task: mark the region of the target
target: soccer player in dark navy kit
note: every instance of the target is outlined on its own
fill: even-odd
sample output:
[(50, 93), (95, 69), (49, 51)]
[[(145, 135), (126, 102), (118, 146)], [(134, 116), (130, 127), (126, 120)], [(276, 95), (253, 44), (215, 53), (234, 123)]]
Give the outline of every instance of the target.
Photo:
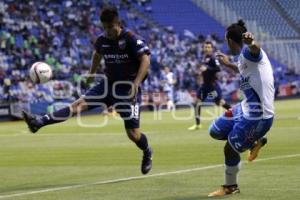
[(203, 45), (203, 56), (200, 69), (202, 78), (203, 78), (203, 84), (201, 84), (197, 92), (197, 98), (195, 106), (195, 116), (196, 124), (188, 128), (188, 130), (192, 131), (201, 128), (200, 120), (201, 108), (201, 103), (207, 99), (213, 99), (216, 105), (218, 105), (224, 107), (225, 109), (229, 109), (230, 105), (226, 103), (224, 99), (222, 99), (222, 93), (221, 89), (218, 84), (217, 80), (217, 75), (216, 75), (220, 70), (220, 65), (217, 59), (214, 57), (213, 52), (213, 45), (210, 41), (206, 41)]
[(104, 71), (107, 78), (102, 80), (93, 87), (84, 95), (70, 105), (70, 106), (49, 114), (47, 114), (41, 117), (33, 116), (23, 111), (24, 118), (31, 132), (34, 133), (44, 126), (65, 121), (70, 117), (80, 112), (91, 109), (98, 106), (103, 106), (104, 108), (113, 107), (120, 115), (123, 118), (126, 132), (128, 136), (143, 152), (143, 158), (141, 168), (142, 174), (146, 174), (152, 169), (152, 149), (148, 143), (146, 135), (142, 133), (139, 128), (140, 114), (140, 109), (141, 96), (140, 85), (146, 77), (150, 63), (149, 57), (150, 53), (149, 49), (143, 40), (132, 32), (122, 27), (117, 10), (113, 7), (106, 7), (101, 10), (100, 18), (104, 31), (104, 33), (98, 37), (95, 43), (95, 49), (92, 60), (92, 65), (88, 82), (93, 80), (92, 76), (100, 66), (101, 59), (104, 58), (106, 67)]

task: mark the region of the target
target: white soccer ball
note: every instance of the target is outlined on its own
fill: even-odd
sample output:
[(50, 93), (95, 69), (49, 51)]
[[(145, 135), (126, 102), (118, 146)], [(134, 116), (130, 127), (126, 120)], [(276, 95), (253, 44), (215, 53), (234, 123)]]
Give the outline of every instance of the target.
[(29, 73), (31, 80), (35, 83), (45, 83), (49, 81), (52, 77), (52, 70), (50, 66), (46, 63), (42, 62), (35, 62), (31, 67)]

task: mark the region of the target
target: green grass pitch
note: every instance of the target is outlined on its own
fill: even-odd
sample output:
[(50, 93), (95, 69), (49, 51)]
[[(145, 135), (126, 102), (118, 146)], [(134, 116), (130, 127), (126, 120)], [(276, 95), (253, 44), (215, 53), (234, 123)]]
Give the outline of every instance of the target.
[[(188, 132), (187, 128), (193, 124), (193, 120), (175, 120), (170, 112), (162, 112), (158, 113), (142, 112), (141, 128), (147, 134), (154, 151), (153, 169), (148, 176), (142, 176), (140, 172), (141, 152), (127, 138), (123, 130), (123, 121), (109, 119), (109, 125), (104, 127), (91, 127), (91, 126), (103, 123), (105, 118), (99, 115), (81, 118), (81, 123), (88, 127), (79, 126), (75, 117), (61, 124), (46, 127), (40, 130), (36, 135), (30, 134), (23, 122), (8, 122), (0, 123), (0, 199), (29, 200), (152, 200), (193, 200), (208, 199), (207, 194), (218, 188), (223, 182), (223, 148), (224, 142), (214, 140), (206, 133), (211, 120), (209, 116), (216, 108), (203, 108), (203, 113), (206, 118), (200, 131)], [(225, 199), (255, 200), (300, 199), (300, 100), (276, 101), (276, 119), (271, 130), (268, 134), (269, 140), (268, 144), (259, 155), (258, 162), (248, 163), (243, 163), (240, 175), (240, 184), (241, 194), (227, 197)], [(183, 118), (192, 114), (186, 109), (172, 113), (178, 118)], [(244, 162), (246, 157), (245, 152), (242, 156)]]

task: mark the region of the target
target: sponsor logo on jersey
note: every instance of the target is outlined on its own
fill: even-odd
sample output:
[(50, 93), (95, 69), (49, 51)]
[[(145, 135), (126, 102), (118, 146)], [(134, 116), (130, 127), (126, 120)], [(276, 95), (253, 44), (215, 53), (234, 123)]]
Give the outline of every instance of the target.
[(105, 63), (108, 64), (121, 64), (128, 63), (130, 62), (129, 57), (129, 55), (127, 54), (104, 54)]
[(240, 82), (240, 86), (241, 90), (246, 90), (252, 88), (250, 84), (250, 77), (242, 77), (241, 75)]
[(129, 57), (129, 55), (127, 54), (104, 54), (104, 59), (128, 59)]

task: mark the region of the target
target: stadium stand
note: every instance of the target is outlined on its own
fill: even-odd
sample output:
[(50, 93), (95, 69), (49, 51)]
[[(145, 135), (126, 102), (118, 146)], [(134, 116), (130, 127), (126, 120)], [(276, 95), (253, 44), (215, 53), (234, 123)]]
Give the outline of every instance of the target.
[(299, 29), (300, 26), (300, 14), (299, 16), (300, 2), (297, 0), (276, 0), (279, 4), (290, 17), (297, 25)]
[(273, 35), (277, 37), (297, 37), (298, 35), (285, 21), (271, 6), (267, 1), (255, 0), (245, 0), (241, 1), (229, 0), (222, 0), (224, 3), (232, 9), (236, 11), (241, 17), (246, 19), (255, 21), (266, 30)]
[(171, 26), (173, 27), (175, 32), (183, 34), (184, 30), (188, 30), (195, 34), (200, 34), (205, 36), (214, 33), (216, 33), (218, 37), (223, 38), (224, 36), (224, 27), (214, 19), (204, 12), (195, 6), (191, 1), (173, 0), (166, 0), (162, 1), (156, 0), (152, 0), (150, 4), (142, 9), (140, 6), (140, 11), (145, 13), (152, 19), (161, 25), (166, 27)]
[[(124, 25), (132, 29), (145, 37), (152, 51), (150, 75), (143, 88), (146, 93), (161, 92), (160, 78), (162, 66), (170, 66), (177, 79), (176, 89), (178, 93), (190, 92), (197, 87), (197, 81), (195, 75), (201, 55), (202, 41), (211, 40), (218, 49), (225, 50), (223, 40), (224, 27), (205, 12), (190, 1), (174, 0), (157, 1), (137, 0), (133, 1), (125, 0), (101, 1), (94, 0), (86, 1), (69, 0), (65, 1), (44, 1), (37, 4), (33, 1), (15, 1), (5, 0), (0, 2), (0, 101), (7, 102), (41, 103), (46, 101), (48, 105), (63, 99), (69, 101), (79, 96), (76, 89), (78, 84), (83, 85), (82, 92), (87, 89), (83, 75), (87, 73), (90, 66), (90, 60), (93, 48), (93, 43), (101, 31), (99, 24), (98, 14), (101, 7), (106, 3), (114, 4), (119, 8), (121, 17), (124, 21)], [(232, 0), (228, 0), (228, 5), (240, 11), (241, 15), (254, 16), (254, 20), (258, 21), (279, 36), (295, 37), (295, 32), (285, 24), (283, 20), (263, 1), (243, 1), (251, 8), (257, 5), (262, 9), (251, 13), (238, 4), (234, 4)], [(28, 69), (36, 60), (43, 60), (52, 66), (55, 74), (54, 81), (44, 85), (35, 85), (28, 79)], [(223, 71), (221, 81), (224, 91), (225, 97), (230, 100), (238, 98), (236, 87), (235, 75), (227, 71)], [(275, 66), (275, 74), (279, 83), (287, 83), (291, 80), (284, 74), (289, 72), (279, 61), (271, 59)], [(261, 18), (260, 12), (265, 9), (269, 11), (270, 17)], [(293, 80), (299, 78), (292, 73)], [(299, 50), (299, 45), (293, 45), (294, 48)], [(64, 93), (72, 94), (65, 96), (59, 95)]]

